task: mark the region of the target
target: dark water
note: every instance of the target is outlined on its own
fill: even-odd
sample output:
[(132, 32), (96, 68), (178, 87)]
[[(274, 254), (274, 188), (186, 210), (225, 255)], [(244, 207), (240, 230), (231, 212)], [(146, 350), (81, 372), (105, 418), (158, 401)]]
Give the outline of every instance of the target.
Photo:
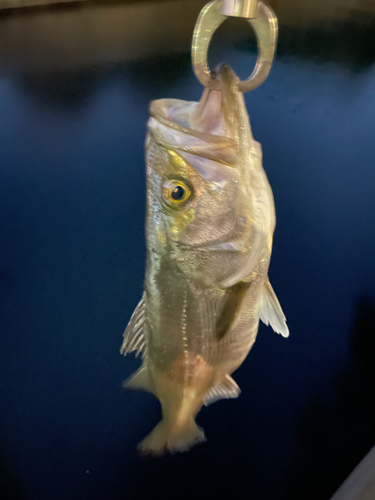
[[(79, 500), (171, 498), (226, 498), (327, 500), (375, 442), (374, 366), (375, 346), (375, 145), (375, 68), (367, 61), (363, 66), (289, 56), (279, 57), (266, 84), (246, 96), (255, 138), (263, 144), (265, 168), (274, 192), (278, 219), (270, 277), (288, 319), (291, 335), (287, 341), (261, 325), (256, 345), (234, 377), (243, 391), (238, 400), (222, 401), (202, 410), (197, 419), (209, 441), (188, 453), (154, 460), (138, 459), (134, 447), (160, 419), (158, 402), (148, 393), (121, 391), (121, 383), (139, 364), (134, 358), (119, 356), (122, 332), (142, 292), (145, 252), (143, 226), (145, 197), (143, 147), (149, 100), (165, 97), (199, 100), (201, 88), (191, 72), (189, 53), (138, 60), (111, 66), (83, 67), (74, 71), (33, 73), (4, 73), (0, 78), (0, 276), (1, 419), (0, 456), (2, 498), (25, 500)], [(213, 59), (228, 56), (243, 77), (255, 58), (242, 47), (229, 54), (213, 54)]]

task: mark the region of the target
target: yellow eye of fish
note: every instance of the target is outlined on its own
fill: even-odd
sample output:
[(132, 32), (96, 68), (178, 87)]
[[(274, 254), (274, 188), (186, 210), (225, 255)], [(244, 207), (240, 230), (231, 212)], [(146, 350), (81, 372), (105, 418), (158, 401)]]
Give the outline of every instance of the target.
[(170, 205), (174, 206), (178, 206), (187, 201), (190, 197), (192, 193), (191, 189), (183, 182), (178, 180), (169, 180), (164, 183), (163, 188), (163, 194), (165, 199)]

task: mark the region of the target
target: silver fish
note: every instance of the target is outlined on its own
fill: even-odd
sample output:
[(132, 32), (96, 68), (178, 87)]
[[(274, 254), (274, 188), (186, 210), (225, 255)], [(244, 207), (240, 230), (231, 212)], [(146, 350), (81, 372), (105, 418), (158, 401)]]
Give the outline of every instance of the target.
[(169, 99), (151, 102), (146, 144), (147, 198), (146, 234), (147, 258), (144, 293), (125, 331), (121, 352), (125, 355), (133, 351), (142, 354), (143, 366), (123, 385), (128, 388), (148, 390), (160, 400), (163, 419), (139, 446), (142, 452), (158, 454), (164, 451), (183, 451), (205, 439), (203, 430), (196, 425), (195, 417), (201, 408), (221, 398), (236, 398), (241, 391), (231, 375), (244, 361), (256, 338), (260, 319), (284, 337), (289, 335), (284, 314), (268, 279), (268, 274), (275, 224), (275, 210), (272, 192), (262, 165), (261, 145), (253, 139), (243, 95), (237, 89), (238, 78), (226, 64), (217, 71), (221, 91), (205, 89), (200, 103)]

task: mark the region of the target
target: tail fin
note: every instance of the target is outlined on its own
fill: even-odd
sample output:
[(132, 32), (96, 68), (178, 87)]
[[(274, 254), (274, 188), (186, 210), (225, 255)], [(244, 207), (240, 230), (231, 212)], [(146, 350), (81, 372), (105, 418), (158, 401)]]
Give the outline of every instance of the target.
[(154, 429), (139, 445), (139, 449), (141, 453), (155, 455), (160, 455), (166, 451), (172, 452), (181, 452), (188, 451), (192, 446), (206, 440), (203, 430), (197, 426), (194, 420), (191, 421), (177, 432), (171, 432), (165, 420), (162, 420)]

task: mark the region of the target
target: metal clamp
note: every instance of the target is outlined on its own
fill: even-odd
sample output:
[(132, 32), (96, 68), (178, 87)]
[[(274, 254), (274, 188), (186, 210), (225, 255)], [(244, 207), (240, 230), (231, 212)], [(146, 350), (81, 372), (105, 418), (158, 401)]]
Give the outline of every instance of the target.
[(259, 0), (222, 0), (222, 11), (223, 15), (233, 17), (252, 18), (256, 18), (258, 15), (258, 6)]
[[(220, 91), (220, 83), (212, 77), (207, 60), (207, 55), (210, 42), (215, 31), (229, 16), (246, 17), (249, 23), (255, 32), (258, 44), (258, 58), (254, 69), (248, 80), (238, 82), (238, 88), (242, 93), (255, 89), (264, 82), (270, 71), (276, 47), (278, 31), (278, 24), (276, 16), (272, 9), (261, 1), (237, 0), (214, 0), (203, 8), (198, 18), (194, 31), (192, 47), (192, 60), (194, 72), (199, 81), (205, 86)], [(256, 13), (257, 8), (259, 13), (256, 18), (249, 17)]]

